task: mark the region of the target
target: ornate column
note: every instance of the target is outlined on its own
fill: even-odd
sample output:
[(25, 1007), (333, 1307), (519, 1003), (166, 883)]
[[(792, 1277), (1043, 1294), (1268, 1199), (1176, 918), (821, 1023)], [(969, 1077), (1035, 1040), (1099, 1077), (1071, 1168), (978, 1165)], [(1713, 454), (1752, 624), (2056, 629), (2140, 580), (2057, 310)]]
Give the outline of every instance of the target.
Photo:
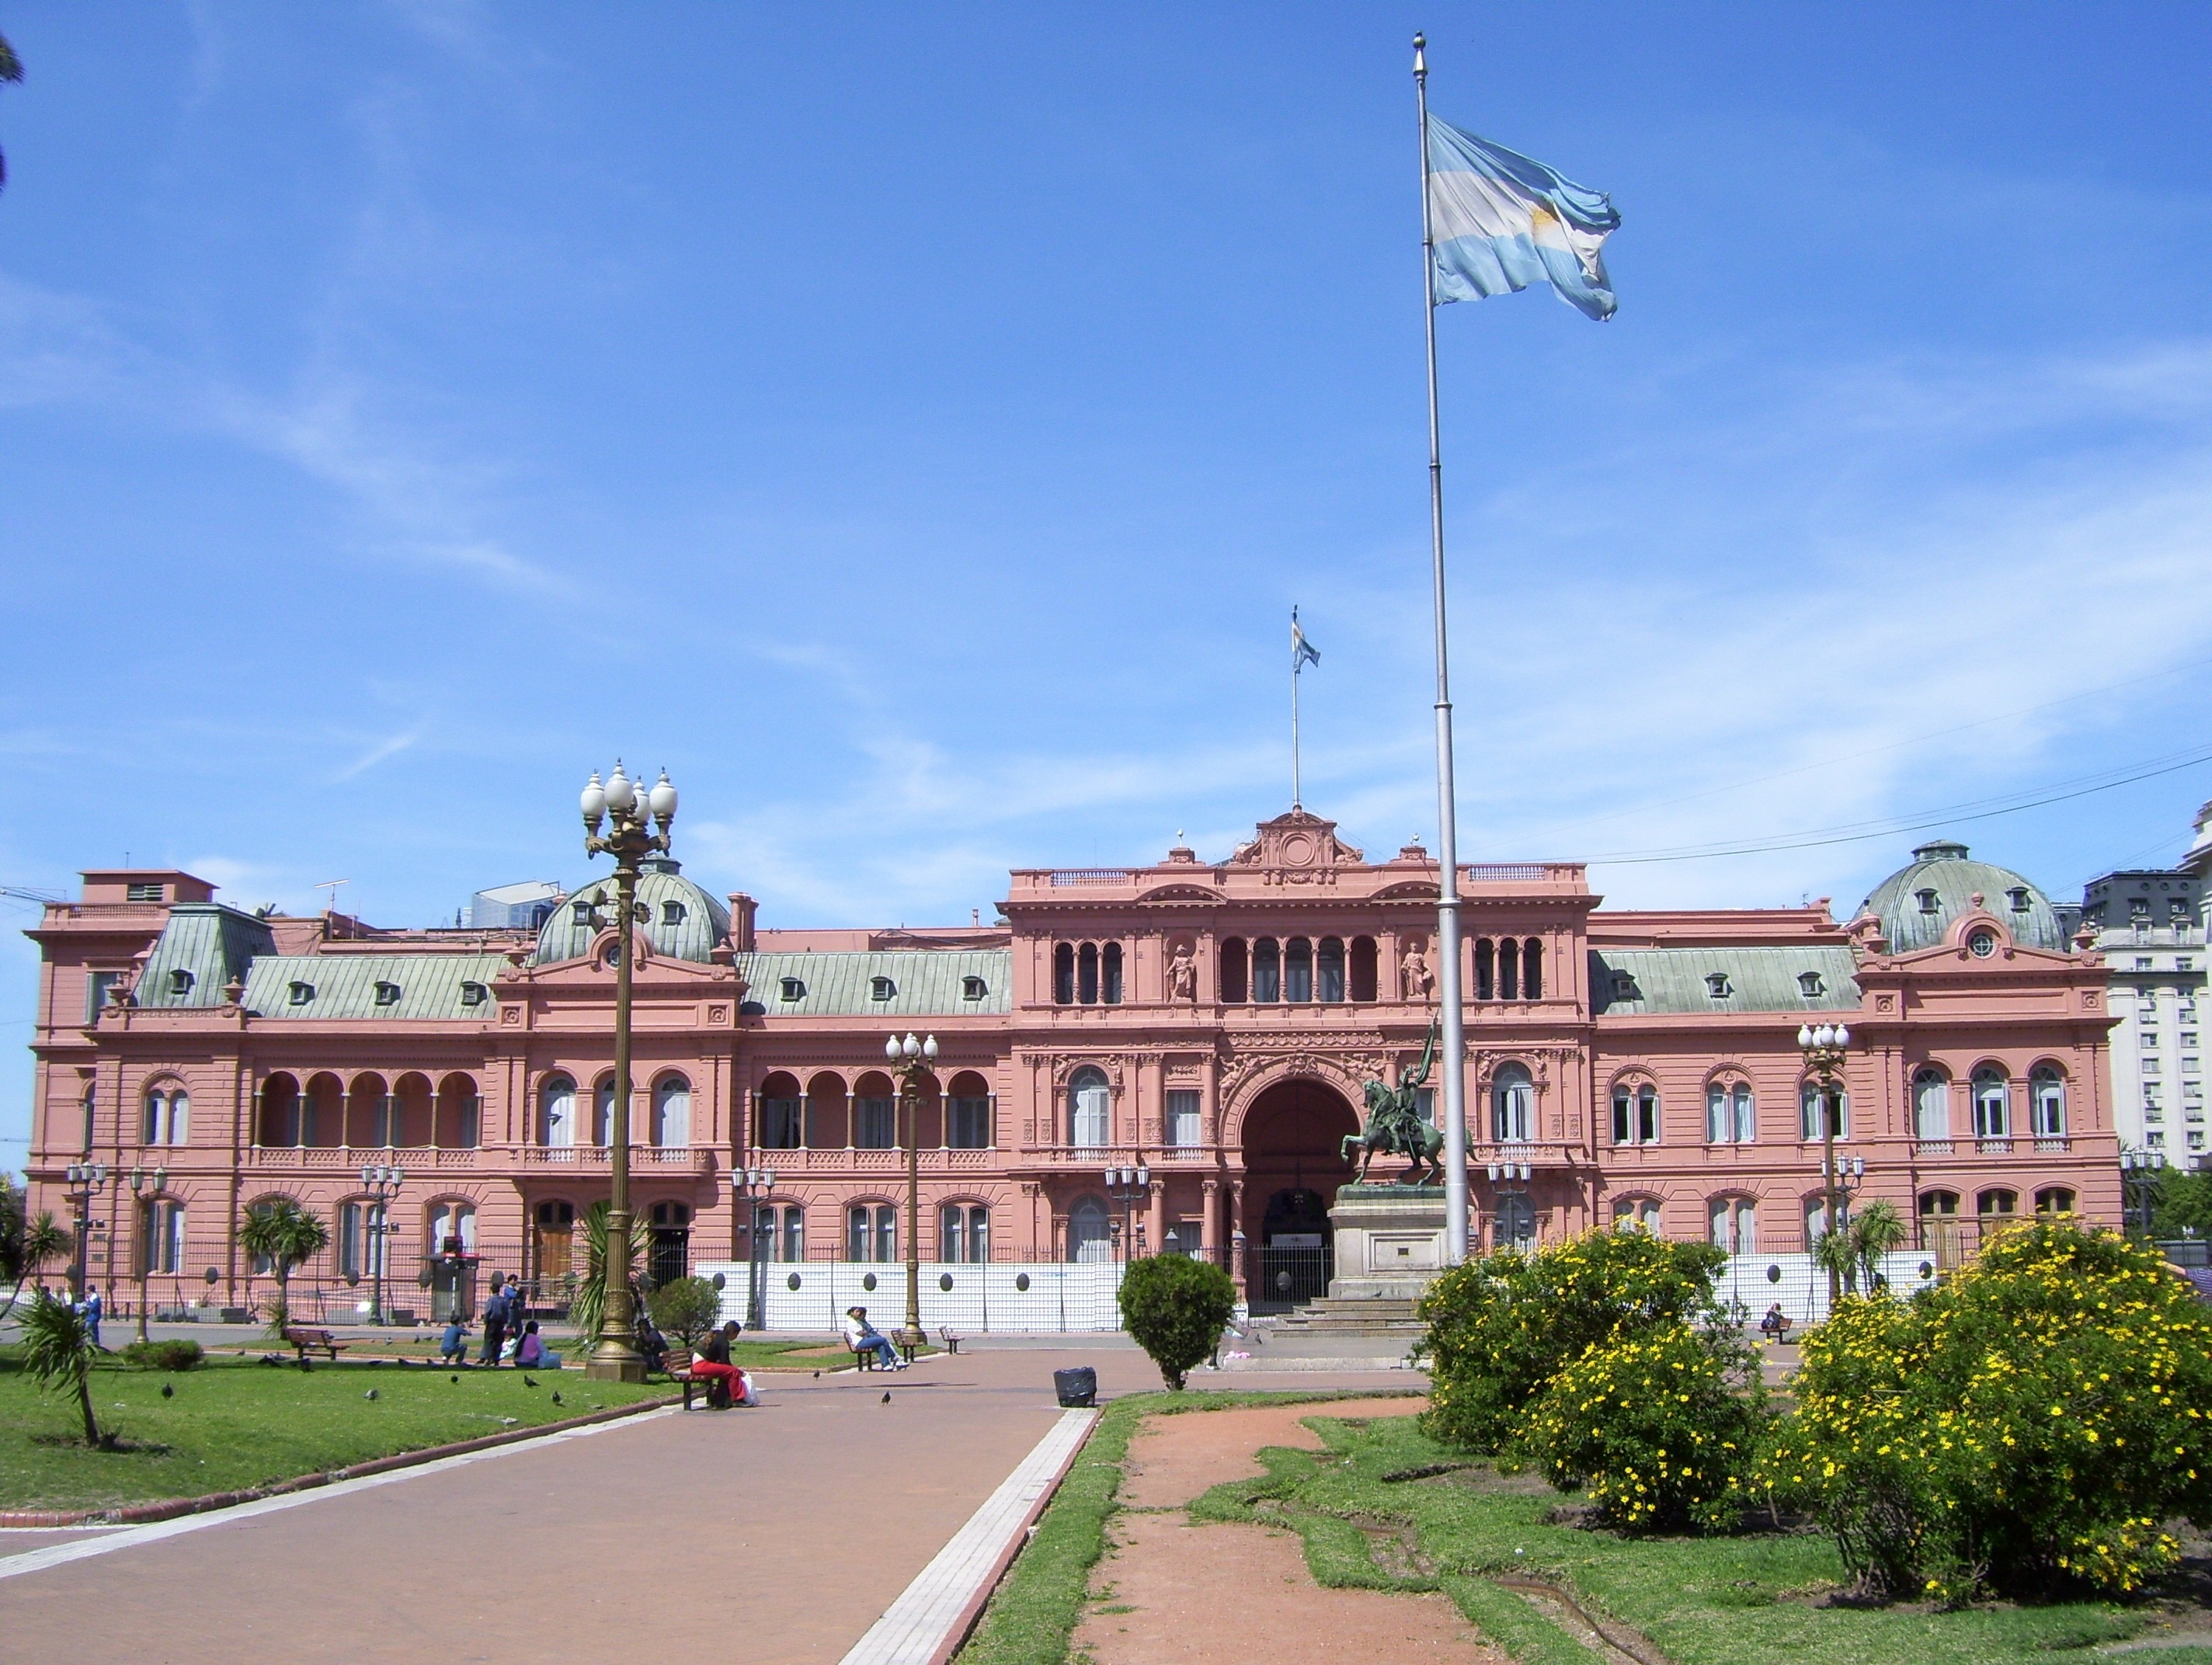
[(1208, 1176), (1202, 1181), (1203, 1208), (1200, 1243), (1202, 1257), (1212, 1263), (1219, 1263), (1220, 1232), (1220, 1183), (1215, 1177)]
[(1156, 1176), (1150, 1181), (1147, 1217), (1148, 1251), (1156, 1255), (1164, 1251), (1165, 1244), (1165, 1195), (1167, 1187), (1165, 1178)]

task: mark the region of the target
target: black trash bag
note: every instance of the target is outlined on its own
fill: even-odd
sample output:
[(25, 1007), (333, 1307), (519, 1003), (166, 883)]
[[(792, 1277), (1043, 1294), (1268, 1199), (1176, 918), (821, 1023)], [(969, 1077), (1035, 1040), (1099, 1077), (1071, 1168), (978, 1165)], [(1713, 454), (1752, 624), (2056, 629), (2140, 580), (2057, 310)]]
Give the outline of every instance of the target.
[(1064, 1409), (1095, 1407), (1097, 1392), (1097, 1372), (1091, 1366), (1054, 1370), (1054, 1377), (1058, 1402)]

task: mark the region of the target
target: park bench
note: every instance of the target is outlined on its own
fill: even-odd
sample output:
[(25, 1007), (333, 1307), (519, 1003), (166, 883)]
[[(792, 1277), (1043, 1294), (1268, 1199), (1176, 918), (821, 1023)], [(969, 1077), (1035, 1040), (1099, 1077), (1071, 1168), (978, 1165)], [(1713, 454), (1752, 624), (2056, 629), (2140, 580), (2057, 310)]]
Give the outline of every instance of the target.
[[(882, 1368), (878, 1362), (879, 1356), (872, 1343), (864, 1346), (853, 1347), (857, 1369), (863, 1371)], [(909, 1365), (913, 1362), (915, 1349), (913, 1346), (900, 1340), (896, 1335), (888, 1338)]]
[(289, 1326), (282, 1332), (284, 1342), (296, 1350), (300, 1363), (304, 1366), (310, 1351), (321, 1351), (335, 1364), (339, 1351), (349, 1344), (337, 1340), (331, 1329)]

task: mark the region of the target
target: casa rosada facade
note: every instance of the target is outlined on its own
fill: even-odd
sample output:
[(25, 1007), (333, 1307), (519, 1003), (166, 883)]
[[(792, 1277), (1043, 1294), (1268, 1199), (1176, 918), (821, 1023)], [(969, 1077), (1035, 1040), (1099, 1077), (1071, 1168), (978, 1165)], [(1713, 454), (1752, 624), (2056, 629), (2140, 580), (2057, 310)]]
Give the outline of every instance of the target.
[[(1320, 817), (1293, 809), (1218, 863), (1180, 848), (1148, 867), (1015, 871), (998, 924), (937, 931), (762, 929), (748, 896), (714, 897), (664, 859), (642, 874), (635, 976), (632, 1195), (654, 1274), (720, 1260), (902, 1259), (906, 1155), (883, 1045), (892, 1034), (933, 1033), (941, 1049), (918, 1113), (923, 1256), (935, 1261), (1086, 1260), (1174, 1246), (1247, 1271), (1255, 1249), (1322, 1242), (1366, 1082), (1418, 1064), (1435, 1014), (1437, 866), (1418, 845), (1370, 862)], [(1823, 1221), (1820, 1121), (1797, 1035), (1808, 1022), (1849, 1024), (1842, 1155), (1863, 1167), (1854, 1204), (1886, 1197), (1915, 1224), (1915, 1246), (1949, 1262), (1996, 1224), (2041, 1208), (2120, 1220), (2102, 960), (2069, 940), (2040, 890), (1942, 842), (1923, 847), (1843, 923), (1827, 908), (1607, 912), (1573, 862), (1470, 866), (1462, 875), (1471, 1204), (1481, 1242), (1521, 1243), (1623, 1221), (1758, 1255), (1802, 1251)], [(538, 931), (380, 931), (343, 916), (259, 917), (222, 906), (207, 884), (177, 871), (100, 872), (29, 933), (42, 947), (30, 1207), (88, 1219), (88, 1274), (127, 1300), (143, 1258), (153, 1305), (247, 1305), (257, 1284), (234, 1238), (244, 1209), (289, 1194), (331, 1224), (332, 1245), (295, 1280), (333, 1302), (365, 1293), (381, 1244), (388, 1303), (406, 1306), (417, 1283), (465, 1304), (455, 1264), (553, 1284), (580, 1267), (580, 1215), (607, 1194), (616, 947), (592, 913), (602, 884), (556, 902)], [(383, 1231), (360, 1169), (404, 1169)], [(748, 1167), (774, 1170), (773, 1192), (740, 1200), (731, 1181)], [(1148, 1187), (1109, 1196), (1106, 1170), (1142, 1163)], [(87, 1199), (65, 1170), (94, 1162), (107, 1176)]]

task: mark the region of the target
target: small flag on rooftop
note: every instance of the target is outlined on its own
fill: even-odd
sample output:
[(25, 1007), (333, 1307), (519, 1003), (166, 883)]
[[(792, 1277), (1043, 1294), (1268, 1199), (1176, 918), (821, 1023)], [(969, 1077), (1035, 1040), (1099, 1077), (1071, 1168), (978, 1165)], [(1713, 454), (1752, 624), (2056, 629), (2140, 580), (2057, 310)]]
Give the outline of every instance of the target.
[(1618, 304), (1602, 263), (1601, 246), (1621, 222), (1607, 195), (1577, 185), (1542, 163), (1429, 117), (1426, 125), (1426, 179), (1437, 304), (1490, 297), (1548, 281), (1559, 297), (1595, 320), (1613, 316)]

